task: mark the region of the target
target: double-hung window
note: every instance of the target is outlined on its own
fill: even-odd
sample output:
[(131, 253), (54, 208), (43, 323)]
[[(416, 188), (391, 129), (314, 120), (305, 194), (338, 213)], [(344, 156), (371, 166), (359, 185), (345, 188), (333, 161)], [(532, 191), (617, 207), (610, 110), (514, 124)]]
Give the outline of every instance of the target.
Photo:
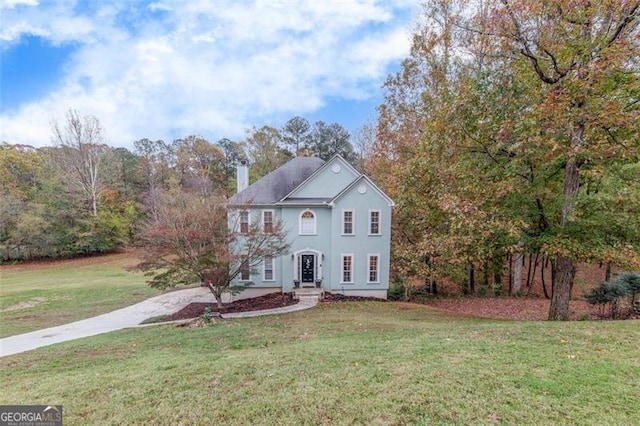
[(240, 229), (240, 233), (244, 234), (248, 234), (249, 232), (249, 212), (245, 210), (240, 212), (239, 219)]
[(264, 210), (262, 213), (262, 219), (263, 231), (266, 233), (272, 233), (274, 229), (273, 218), (273, 211), (271, 210)]
[(263, 281), (273, 281), (275, 280), (274, 269), (274, 258), (272, 257), (265, 257), (263, 261)]
[(353, 275), (353, 254), (342, 254), (342, 278), (341, 283), (353, 283), (354, 276)]
[(250, 279), (250, 268), (248, 258), (247, 256), (242, 256), (241, 258), (241, 262), (239, 270), (239, 280), (242, 281), (249, 281)]
[(354, 235), (355, 231), (354, 230), (354, 212), (351, 210), (344, 210), (343, 213), (342, 230), (342, 234), (345, 235)]
[(368, 257), (368, 283), (379, 283), (379, 269), (380, 263), (379, 258), (381, 257), (377, 254), (369, 254)]
[(380, 235), (381, 233), (380, 220), (380, 211), (378, 210), (371, 210), (369, 213), (369, 235)]

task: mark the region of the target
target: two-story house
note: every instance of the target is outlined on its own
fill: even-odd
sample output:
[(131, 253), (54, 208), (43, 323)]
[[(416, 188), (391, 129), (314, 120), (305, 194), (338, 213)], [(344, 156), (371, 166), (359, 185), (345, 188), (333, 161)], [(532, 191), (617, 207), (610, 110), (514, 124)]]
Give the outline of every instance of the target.
[(386, 298), (389, 281), (391, 209), (395, 203), (366, 176), (356, 170), (339, 155), (326, 162), (316, 157), (296, 157), (248, 187), (248, 168), (242, 164), (238, 166), (238, 193), (228, 200), (230, 207), (237, 207), (238, 220), (232, 225), (246, 228), (257, 219), (267, 229), (277, 220), (282, 221), (291, 243), (290, 252), (278, 257), (265, 259), (259, 267), (241, 274), (236, 279), (236, 284), (245, 281), (254, 283), (243, 297), (252, 297), (273, 292), (290, 292), (297, 287), (316, 287), (332, 293)]

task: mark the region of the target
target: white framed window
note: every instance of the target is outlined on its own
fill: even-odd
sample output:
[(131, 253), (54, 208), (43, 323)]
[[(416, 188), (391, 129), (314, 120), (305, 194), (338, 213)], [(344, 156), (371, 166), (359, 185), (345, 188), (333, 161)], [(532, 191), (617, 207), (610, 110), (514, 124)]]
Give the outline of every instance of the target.
[(241, 259), (241, 263), (239, 273), (239, 280), (242, 281), (249, 281), (250, 279), (250, 268), (247, 256), (242, 256)]
[(355, 235), (354, 220), (354, 210), (343, 210), (342, 215), (342, 235)]
[(368, 278), (367, 283), (379, 283), (380, 254), (368, 254)]
[(381, 214), (379, 210), (369, 210), (369, 235), (381, 235), (381, 224), (380, 222)]
[(342, 276), (341, 283), (353, 283), (354, 277), (353, 271), (354, 265), (354, 258), (353, 254), (342, 254)]
[(262, 223), (263, 231), (266, 233), (272, 233), (274, 229), (274, 214), (273, 210), (263, 210), (262, 213)]
[(275, 271), (274, 273), (275, 259), (272, 257), (265, 257), (263, 261), (263, 281), (275, 281)]
[(301, 213), (300, 217), (299, 232), (300, 235), (316, 235), (316, 217), (314, 213), (310, 210), (306, 210)]
[(244, 234), (248, 234), (249, 232), (249, 212), (245, 210), (244, 211), (240, 211), (239, 217), (240, 233)]

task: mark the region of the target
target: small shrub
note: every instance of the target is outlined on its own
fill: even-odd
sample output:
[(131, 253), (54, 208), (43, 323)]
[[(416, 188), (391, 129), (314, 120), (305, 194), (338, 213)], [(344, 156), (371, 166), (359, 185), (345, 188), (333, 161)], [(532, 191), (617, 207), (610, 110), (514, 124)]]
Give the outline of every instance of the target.
[(495, 296), (498, 297), (502, 296), (502, 290), (503, 292), (502, 284), (500, 283), (496, 283), (492, 285), (492, 288)]
[(405, 294), (405, 290), (404, 285), (400, 284), (393, 284), (393, 285), (389, 287), (387, 296), (388, 300), (393, 301), (400, 301), (404, 299)]
[(487, 286), (482, 286), (484, 285), (480, 286), (479, 285), (478, 291), (478, 295), (483, 297), (488, 295), (488, 290)]
[(578, 320), (581, 321), (586, 321), (590, 320), (590, 318), (589, 314), (583, 313), (579, 318)]
[(625, 282), (615, 281), (603, 282), (599, 285), (591, 290), (585, 297), (590, 304), (599, 306), (600, 314), (604, 318), (607, 305), (609, 306), (610, 317), (613, 319), (617, 318), (619, 302), (621, 298), (629, 296), (630, 292)]
[(208, 307), (206, 307), (203, 312), (201, 316), (202, 320), (206, 323), (208, 324), (212, 322), (212, 320), (211, 309)]

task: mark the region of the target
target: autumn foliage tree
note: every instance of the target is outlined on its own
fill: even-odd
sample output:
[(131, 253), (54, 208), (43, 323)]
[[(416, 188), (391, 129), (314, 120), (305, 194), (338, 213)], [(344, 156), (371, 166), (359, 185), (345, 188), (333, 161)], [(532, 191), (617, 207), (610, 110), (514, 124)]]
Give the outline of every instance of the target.
[[(425, 6), (424, 23), (415, 34), (411, 56), (404, 62), (401, 72), (387, 79), (387, 98), (380, 110), (377, 149), (369, 164), (397, 201), (395, 253), (406, 270), (459, 278), (462, 265), (488, 267), (506, 254), (519, 252), (540, 253), (552, 260), (553, 286), (549, 320), (566, 320), (577, 261), (603, 261), (625, 266), (640, 265), (639, 235), (632, 218), (636, 212), (637, 184), (621, 179), (619, 171), (638, 163), (640, 127), (639, 1), (554, 2), (491, 0), (477, 2), (431, 0)], [(624, 192), (629, 202), (610, 205), (602, 200), (614, 200)], [(624, 186), (607, 186), (613, 179)]]
[(224, 292), (236, 293), (245, 289), (246, 285), (232, 287), (232, 281), (244, 270), (252, 270), (266, 258), (281, 255), (288, 247), (285, 233), (281, 225), (276, 223), (268, 233), (261, 229), (258, 223), (252, 224), (248, 232), (242, 234), (228, 221), (230, 217), (225, 198), (196, 191), (187, 191), (182, 188), (173, 188), (162, 193), (158, 200), (156, 216), (146, 225), (141, 238), (145, 249), (143, 260), (139, 266), (151, 278), (148, 282), (151, 287), (164, 289), (180, 285), (200, 284), (210, 289), (219, 307), (222, 307), (222, 297)]

